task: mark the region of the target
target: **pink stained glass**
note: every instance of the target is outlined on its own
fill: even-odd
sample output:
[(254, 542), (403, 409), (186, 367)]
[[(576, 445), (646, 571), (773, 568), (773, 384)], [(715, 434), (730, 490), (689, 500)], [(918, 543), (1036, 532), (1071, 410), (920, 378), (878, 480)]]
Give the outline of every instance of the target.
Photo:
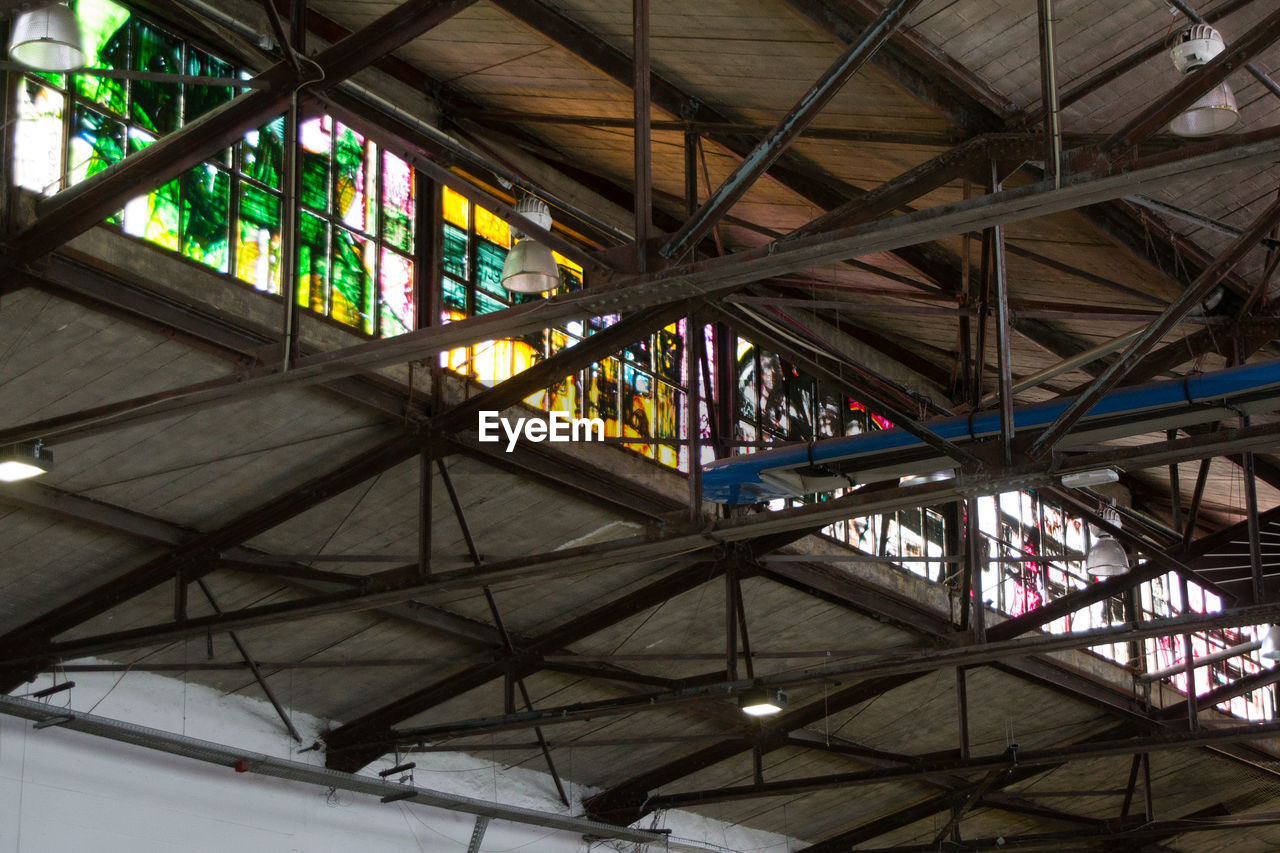
[(382, 201), (382, 235), (385, 241), (404, 251), (412, 251), (415, 194), (413, 172), (405, 161), (387, 152), (383, 152)]
[(391, 249), (383, 248), (381, 253), (380, 290), (382, 309), (380, 332), (382, 338), (401, 334), (413, 328), (415, 310), (413, 295), (413, 262)]

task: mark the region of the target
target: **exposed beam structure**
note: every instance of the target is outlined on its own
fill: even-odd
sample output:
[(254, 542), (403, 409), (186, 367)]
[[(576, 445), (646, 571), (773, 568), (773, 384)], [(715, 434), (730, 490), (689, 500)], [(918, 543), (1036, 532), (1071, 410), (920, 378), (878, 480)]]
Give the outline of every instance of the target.
[(818, 80), (752, 151), (747, 154), (735, 170), (668, 241), (660, 252), (665, 258), (681, 258), (747, 191), (751, 186), (777, 159), (823, 108), (892, 35), (894, 31), (918, 4), (919, 0), (892, 0), (871, 26), (837, 58)]
[(1125, 376), (1128, 370), (1203, 300), (1224, 275), (1240, 263), (1280, 221), (1280, 201), (1276, 201), (1261, 214), (1244, 234), (1234, 242), (1185, 290), (1135, 340), (1128, 344), (1123, 354), (1103, 371), (1083, 393), (1043, 432), (1029, 445), (1028, 452), (1034, 455), (1048, 450), (1106, 393)]
[(816, 235), (776, 248), (768, 246), (726, 257), (683, 265), (602, 290), (588, 289), (386, 339), (298, 359), (292, 370), (259, 369), (246, 376), (233, 376), (166, 391), (92, 411), (30, 423), (0, 432), (0, 444), (53, 436), (86, 423), (123, 425), (145, 408), (146, 416), (227, 402), (288, 387), (299, 387), (401, 363), (424, 359), (454, 347), (540, 330), (557, 322), (673, 302), (692, 292), (710, 296), (760, 279), (852, 257), (886, 251), (991, 225), (1005, 224), (1123, 196), (1137, 187), (1150, 187), (1191, 174), (1213, 174), (1223, 170), (1269, 160), (1280, 147), (1280, 130), (1270, 129), (1186, 148), (1183, 152), (1138, 161), (1128, 169), (1101, 177), (1081, 174), (1067, 175), (1060, 190), (1043, 184), (1014, 189), (866, 225)]

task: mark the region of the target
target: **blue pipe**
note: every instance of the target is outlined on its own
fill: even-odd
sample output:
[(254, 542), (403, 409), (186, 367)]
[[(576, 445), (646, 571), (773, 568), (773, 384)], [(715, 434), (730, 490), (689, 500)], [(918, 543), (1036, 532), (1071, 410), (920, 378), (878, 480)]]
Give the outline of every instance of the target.
[[(949, 459), (899, 427), (801, 444), (719, 460), (705, 466), (702, 477), (703, 493), (706, 500), (727, 504), (746, 504), (803, 494), (805, 490), (787, 487), (806, 469), (846, 480), (821, 491), (859, 483), (858, 471), (893, 462), (893, 453), (902, 458), (902, 475), (948, 467)], [(1167, 381), (1154, 382), (1114, 391), (1102, 397), (1076, 425), (1062, 445), (1138, 434), (1168, 427), (1215, 420), (1228, 414), (1267, 411), (1280, 396), (1280, 359)], [(925, 424), (939, 436), (961, 444), (1000, 435), (1000, 413), (991, 410), (933, 421)], [(1065, 398), (1014, 408), (1015, 432), (1038, 430), (1049, 426), (1075, 398)]]

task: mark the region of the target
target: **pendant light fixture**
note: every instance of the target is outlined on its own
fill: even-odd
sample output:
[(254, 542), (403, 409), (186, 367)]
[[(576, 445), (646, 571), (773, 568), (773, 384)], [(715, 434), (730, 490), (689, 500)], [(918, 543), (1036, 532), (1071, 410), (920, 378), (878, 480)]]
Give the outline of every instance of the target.
[(41, 8), (20, 13), (13, 20), (9, 49), (9, 58), (35, 70), (50, 72), (66, 72), (83, 67), (85, 60), (80, 29), (75, 13), (64, 3), (55, 3)]
[[(1233, 91), (1224, 80), (1214, 87), (1170, 122), (1169, 129), (1175, 135), (1185, 137), (1204, 137), (1224, 132), (1235, 126), (1239, 120), (1239, 112)], [(1174, 66), (1184, 76), (1202, 67), (1225, 50), (1225, 44), (1219, 32), (1207, 24), (1197, 24), (1180, 31), (1169, 54)]]
[[(1089, 525), (1093, 540), (1086, 556), (1086, 570), (1089, 575), (1095, 577), (1109, 577), (1123, 574), (1129, 571), (1128, 557), (1122, 545), (1108, 533), (1093, 525)], [(1121, 526), (1118, 513), (1114, 506), (1107, 506), (1102, 509), (1103, 520), (1117, 527)]]
[(1268, 627), (1261, 640), (1260, 655), (1264, 660), (1273, 661), (1280, 660), (1280, 625), (1273, 624)]
[(784, 710), (787, 704), (787, 697), (780, 689), (756, 688), (741, 694), (739, 701), (740, 709), (749, 716), (760, 717), (777, 714)]
[[(504, 261), (501, 277), (501, 285), (511, 292), (534, 294), (546, 293), (556, 288), (560, 283), (558, 266), (550, 249), (528, 236), (517, 234), (516, 242)], [(531, 195), (525, 195), (516, 202), (515, 211), (547, 231), (551, 228), (552, 220), (549, 209), (545, 202)]]
[(39, 440), (0, 448), (0, 482), (15, 482), (32, 478), (48, 472), (52, 467), (53, 462), (51, 452), (43, 448)]

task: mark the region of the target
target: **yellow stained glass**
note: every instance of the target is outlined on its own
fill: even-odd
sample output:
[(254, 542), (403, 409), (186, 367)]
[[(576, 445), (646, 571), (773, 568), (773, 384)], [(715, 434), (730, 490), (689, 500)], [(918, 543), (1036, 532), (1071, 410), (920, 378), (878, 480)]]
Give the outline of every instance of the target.
[(508, 224), (483, 207), (477, 206), (475, 212), (475, 226), (476, 234), (504, 248), (510, 248), (511, 242), (511, 231)]
[(499, 340), (481, 343), (475, 346), (473, 363), (474, 375), (482, 384), (491, 385), (497, 384), (530, 367), (540, 358), (541, 354), (523, 341)]
[(657, 445), (658, 461), (662, 464), (674, 468), (679, 466), (679, 448), (669, 445)]
[[(440, 357), (440, 363), (441, 367), (466, 376), (469, 372), (470, 353), (468, 347), (463, 347), (441, 352)], [(464, 319), (466, 315), (462, 312), (447, 311), (441, 314), (442, 324)]]
[(443, 207), (442, 212), (444, 220), (464, 230), (467, 229), (470, 204), (467, 199), (445, 186), (443, 190)]
[(558, 253), (553, 251), (553, 257), (557, 265), (565, 267), (575, 273), (580, 280), (584, 277), (583, 269), (580, 265)]

